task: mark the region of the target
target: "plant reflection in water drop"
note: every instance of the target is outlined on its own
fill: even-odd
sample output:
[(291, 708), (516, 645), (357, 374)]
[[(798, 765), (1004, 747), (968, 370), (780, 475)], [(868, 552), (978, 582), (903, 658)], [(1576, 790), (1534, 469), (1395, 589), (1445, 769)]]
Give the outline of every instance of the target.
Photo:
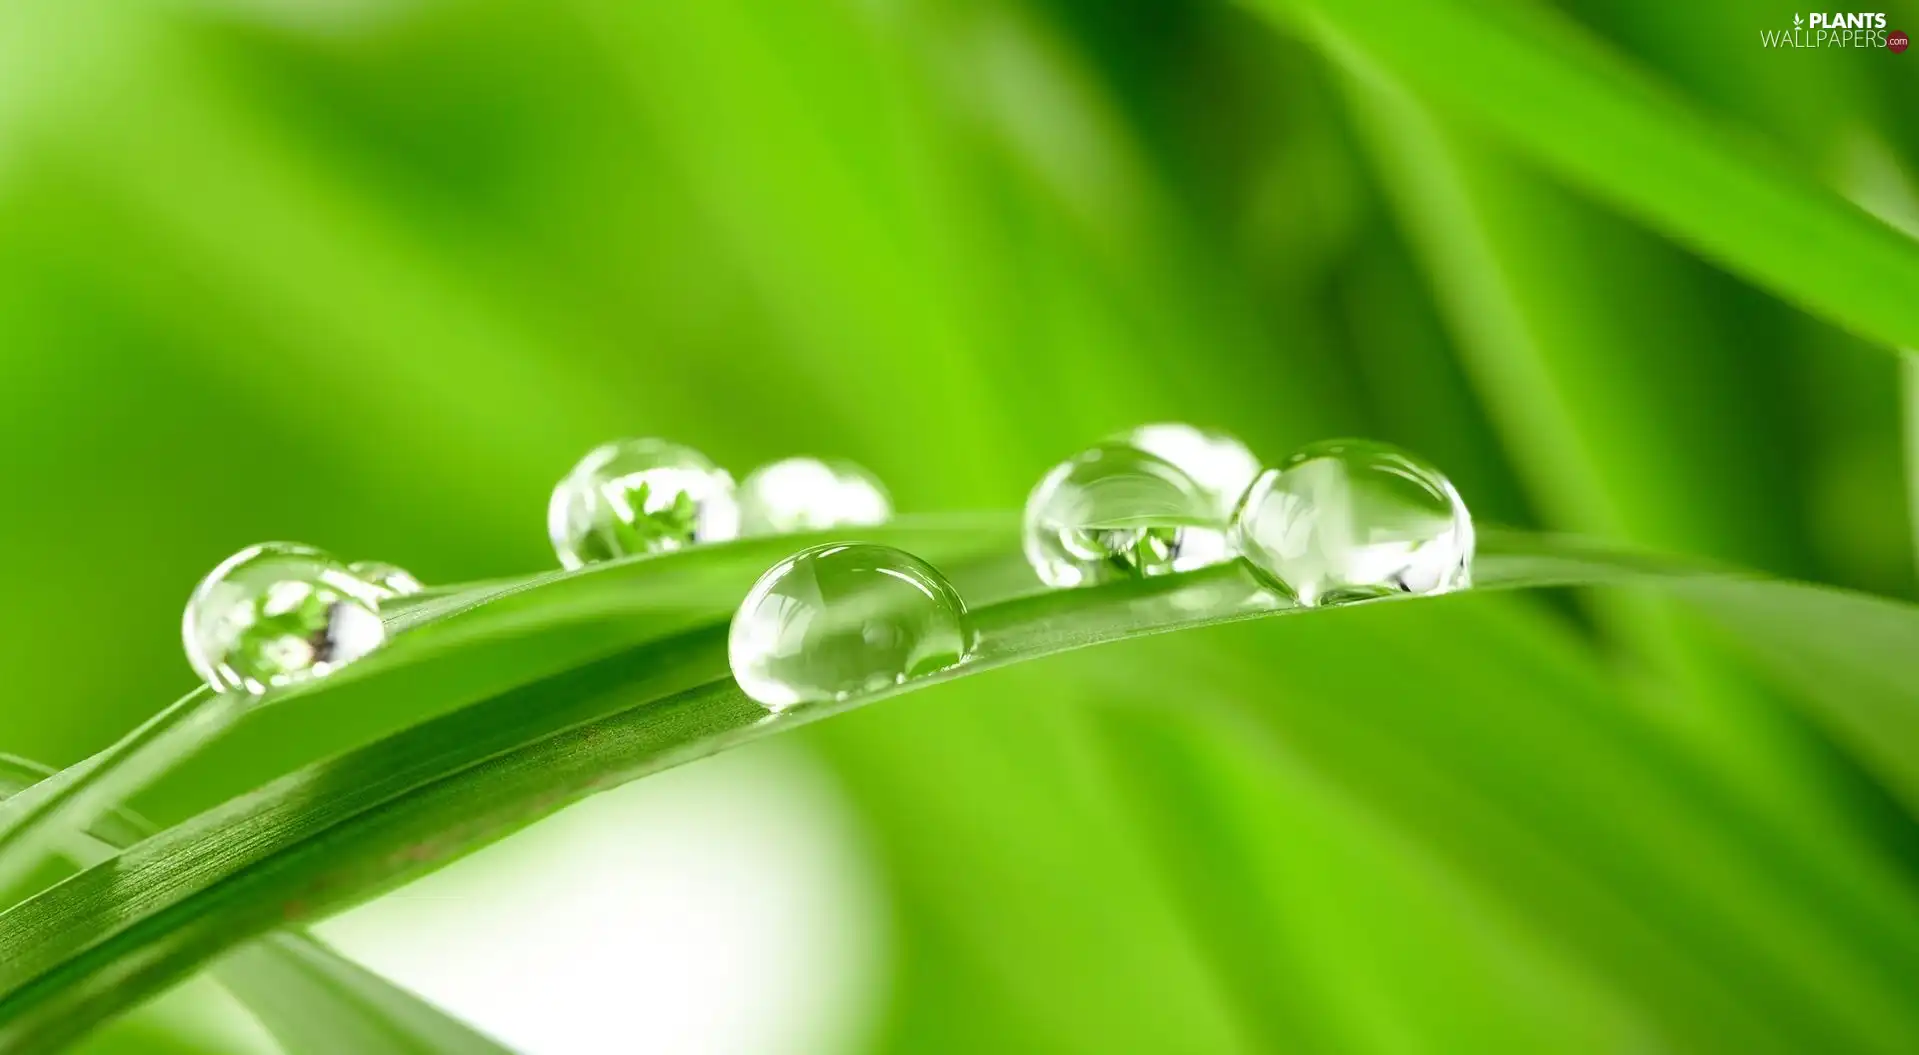
[(678, 550), (694, 544), (728, 540), (738, 536), (738, 510), (731, 476), (693, 449), (658, 439), (627, 439), (596, 447), (555, 486), (549, 505), (548, 526), (550, 539), (563, 566), (572, 569), (612, 559)]
[(1204, 490), (1174, 464), (1130, 445), (1109, 443), (1086, 450), (1051, 469), (1029, 495), (1024, 512), (1023, 546), (1028, 562), (1042, 582), (1052, 587), (1075, 587), (1126, 578), (1147, 577), (1214, 564), (1226, 556), (1222, 519)]
[(299, 544), (276, 542), (250, 546), (222, 562), (197, 586), (182, 616), (182, 637), (189, 662), (206, 683), (217, 691), (242, 690), (253, 694), (323, 676), (375, 650), (386, 637), (378, 609), (383, 592), (350, 571), (347, 566), (322, 551)]

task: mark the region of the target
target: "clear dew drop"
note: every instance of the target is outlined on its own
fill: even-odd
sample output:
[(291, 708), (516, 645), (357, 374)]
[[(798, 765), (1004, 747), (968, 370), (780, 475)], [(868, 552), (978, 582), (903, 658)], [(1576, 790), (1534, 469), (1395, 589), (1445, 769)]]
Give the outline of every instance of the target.
[(425, 587), (418, 579), (405, 569), (387, 562), (369, 560), (352, 562), (347, 569), (364, 581), (381, 591), (383, 598), (405, 596), (421, 592)]
[(275, 542), (250, 546), (222, 562), (197, 586), (183, 615), (183, 638), (188, 660), (203, 680), (217, 691), (241, 690), (255, 694), (327, 674), (380, 647), (386, 635), (378, 611), (381, 592), (328, 554), (303, 545)]
[(741, 483), (737, 495), (741, 533), (747, 536), (761, 536), (845, 526), (866, 526), (884, 523), (891, 515), (891, 503), (886, 490), (874, 474), (853, 463), (841, 460), (826, 461), (809, 457), (793, 457), (754, 469)]
[(1261, 465), (1256, 456), (1237, 438), (1221, 430), (1205, 429), (1182, 423), (1155, 423), (1138, 427), (1117, 440), (1163, 459), (1183, 471), (1206, 492), (1224, 521), (1260, 471)]
[(657, 439), (627, 439), (606, 444), (592, 450), (554, 489), (549, 507), (549, 536), (563, 566), (572, 569), (615, 558), (673, 551), (698, 543), (725, 541), (738, 536), (738, 514), (732, 477), (692, 448)]
[(1203, 489), (1181, 470), (1164, 459), (1126, 444), (1103, 444), (1074, 456), (1048, 472), (1030, 494), (1024, 512), (1023, 543), (1026, 558), (1042, 582), (1054, 587), (1089, 585), (1121, 578), (1153, 576), (1213, 564), (1227, 556), (1222, 517)]
[(976, 639), (966, 607), (954, 587), (930, 564), (904, 551), (880, 545), (837, 543), (805, 549), (773, 566), (755, 584), (731, 620), (728, 645), (732, 673), (747, 695), (773, 712), (804, 703), (844, 699), (894, 686), (960, 664), (972, 652)]
[(1424, 460), (1392, 446), (1368, 441), (1338, 440), (1310, 445), (1258, 476), (1234, 513), (1233, 545), (1269, 583), (1307, 607), (1399, 594), (1433, 594), (1468, 587), (1475, 537), (1468, 509), (1448, 479)]

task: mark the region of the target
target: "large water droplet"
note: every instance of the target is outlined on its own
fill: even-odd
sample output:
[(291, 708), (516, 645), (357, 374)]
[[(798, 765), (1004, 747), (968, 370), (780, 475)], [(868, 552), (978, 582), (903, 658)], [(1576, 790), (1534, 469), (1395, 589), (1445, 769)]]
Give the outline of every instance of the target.
[(1261, 469), (1261, 463), (1244, 444), (1231, 434), (1215, 429), (1205, 429), (1182, 423), (1155, 423), (1137, 427), (1119, 441), (1159, 457), (1183, 471), (1208, 494), (1224, 521)]
[(292, 543), (262, 543), (240, 551), (216, 567), (196, 588), (183, 615), (183, 639), (189, 663), (217, 691), (240, 689), (254, 693), (325, 675), (379, 647), (385, 635), (378, 611), (381, 592), (325, 552)]
[(592, 450), (554, 489), (549, 508), (549, 535), (560, 561), (569, 570), (609, 559), (677, 550), (696, 543), (723, 541), (738, 537), (738, 513), (731, 476), (693, 449), (658, 439), (627, 439), (606, 444)]
[(1104, 444), (1081, 453), (1051, 469), (1028, 497), (1024, 513), (1023, 544), (1027, 560), (1041, 580), (1054, 588), (1088, 585), (1120, 578), (1151, 576), (1210, 564), (1225, 557), (1223, 520), (1202, 488), (1167, 460), (1125, 444)]
[(394, 597), (405, 596), (421, 592), (425, 588), (418, 579), (405, 569), (387, 562), (370, 560), (353, 562), (348, 566), (348, 570), (380, 591), (384, 597)]
[(1469, 585), (1475, 537), (1468, 509), (1452, 485), (1436, 468), (1406, 451), (1370, 441), (1338, 440), (1309, 445), (1259, 476), (1240, 503), (1233, 522), (1233, 541), (1242, 555), (1274, 586), (1307, 606), (1405, 593), (1436, 594)]
[(734, 676), (746, 694), (774, 712), (797, 704), (842, 699), (886, 688), (957, 665), (971, 652), (976, 638), (964, 603), (950, 583), (933, 566), (901, 550), (879, 545), (836, 543), (805, 549), (770, 568), (755, 584), (731, 620), (728, 656)]
[(892, 514), (888, 494), (877, 478), (862, 467), (844, 460), (825, 461), (809, 457), (794, 457), (768, 464), (753, 471), (742, 481), (737, 495), (742, 535), (758, 536), (841, 527), (882, 524)]

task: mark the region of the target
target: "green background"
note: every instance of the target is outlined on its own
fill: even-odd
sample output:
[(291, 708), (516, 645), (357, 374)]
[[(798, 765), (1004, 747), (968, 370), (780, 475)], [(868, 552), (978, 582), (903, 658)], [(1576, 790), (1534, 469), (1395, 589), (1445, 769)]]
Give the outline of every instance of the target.
[[(191, 684), (175, 630), (184, 598), (203, 571), (248, 542), (289, 537), (449, 583), (552, 567), (542, 519), (550, 486), (591, 445), (625, 434), (687, 442), (737, 471), (796, 452), (854, 458), (884, 479), (904, 512), (1016, 507), (1047, 467), (1100, 435), (1150, 420), (1223, 426), (1271, 461), (1308, 440), (1354, 434), (1405, 444), (1446, 468), (1482, 522), (1566, 530), (1904, 598), (1914, 592), (1900, 358), (1820, 320), (1835, 297), (1874, 298), (1880, 277), (1759, 214), (1746, 237), (1776, 243), (1777, 260), (1737, 260), (1686, 225), (1713, 214), (1675, 156), (1613, 155), (1609, 172), (1682, 215), (1563, 176), (1585, 162), (1511, 144), (1530, 111), (1584, 136), (1579, 100), (1515, 94), (1491, 112), (1481, 46), (1540, 39), (1542, 65), (1590, 54), (1774, 169), (1910, 218), (1916, 57), (1878, 50), (1764, 51), (1757, 38), (1790, 16), (1745, 3), (1496, 3), (1464, 26), (1441, 4), (1300, 4), (805, 0), (484, 2), (15, 0), (0, 11), (0, 441), (7, 486), (0, 749), (64, 765), (100, 747)], [(1175, 635), (976, 678), (830, 722), (798, 738), (832, 768), (867, 829), (894, 913), (893, 977), (873, 1044), (896, 1051), (1912, 1050), (1919, 866), (1912, 817), (1686, 614), (1644, 597), (1449, 600)], [(1840, 292), (1775, 298), (1768, 268), (1825, 274)]]

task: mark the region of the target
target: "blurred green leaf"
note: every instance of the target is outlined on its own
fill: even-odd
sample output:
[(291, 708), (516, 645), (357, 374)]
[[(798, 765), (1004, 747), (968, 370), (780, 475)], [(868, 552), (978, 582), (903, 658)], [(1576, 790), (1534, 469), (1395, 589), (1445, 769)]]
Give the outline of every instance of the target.
[[(1411, 241), (1416, 246), (1466, 367), (1545, 517), (1564, 528), (1622, 539), (1656, 550), (1713, 551), (1782, 573), (1795, 569), (1798, 538), (1792, 521), (1772, 515), (1792, 486), (1777, 475), (1747, 472), (1755, 451), (1769, 451), (1768, 464), (1790, 457), (1762, 408), (1771, 395), (1746, 382), (1742, 351), (1726, 335), (1702, 331), (1684, 305), (1707, 296), (1712, 286), (1673, 253), (1544, 184), (1386, 81), (1352, 78), (1353, 111)], [(1856, 811), (1844, 797), (1808, 795), (1834, 767), (1805, 746), (1802, 719), (1752, 688), (1739, 666), (1705, 648), (1698, 617), (1664, 597), (1611, 593), (1590, 606), (1605, 637), (1657, 680), (1621, 694), (1621, 706), (1637, 707), (1725, 774), (1726, 786), (1772, 816), (1802, 854), (1820, 852)], [(1628, 314), (1615, 309), (1622, 296), (1644, 308)]]
[(1847, 592), (1811, 589), (1773, 590), (1752, 581), (1732, 580), (1690, 583), (1680, 591), (1725, 627), (1759, 667), (1772, 673), (1806, 701), (1820, 724), (1878, 777), (1915, 819), (1919, 814), (1919, 709), (1909, 701), (1919, 700), (1919, 665), (1895, 659), (1919, 640), (1919, 614), (1911, 605)]
[(1754, 141), (1726, 128), (1594, 40), (1563, 15), (1532, 3), (1409, 2), (1401, 0), (1260, 0), (1259, 8), (1297, 23), (1337, 61), (1366, 77), (1388, 77), (1445, 111), (1460, 115), (1554, 173), (1789, 301), (1892, 348), (1919, 346), (1919, 325), (1909, 308), (1919, 297), (1919, 243), (1870, 216)]
[(510, 1050), (310, 937), (277, 931), (225, 955), (210, 965), (211, 974), (255, 1015), (288, 1055), (332, 1055), (343, 1051), (372, 1055), (503, 1055)]
[[(1524, 1051), (1570, 1046), (1792, 1052), (1811, 1047), (1897, 1051), (1916, 1034), (1899, 978), (1919, 932), (1919, 902), (1896, 864), (1839, 830), (1811, 843), (1670, 731), (1670, 721), (1623, 704), (1610, 664), (1538, 604), (1503, 604), (1480, 592), (1432, 604), (1363, 606), (1308, 618), (1213, 629), (1047, 661), (941, 692), (943, 704), (868, 710), (831, 725), (833, 754), (868, 802), (910, 905), (908, 947), (937, 940), (943, 966), (1027, 1014), (1025, 1028), (1061, 1050), (1125, 1048), (1128, 1031), (1149, 1051), (1164, 1031), (1214, 1037), (1222, 1012), (1247, 1035), (1237, 1047), (1390, 1050), (1397, 1045)], [(968, 1000), (920, 992), (888, 1050), (961, 1050), (940, 1029)], [(1178, 999), (1137, 1017), (1135, 954), (1156, 955)], [(1159, 912), (1170, 893), (1175, 926), (1144, 928), (1117, 953), (1083, 938)], [(931, 721), (924, 748), (900, 753), (902, 730)], [(1889, 695), (1879, 705), (1911, 711), (1911, 696)], [(1783, 599), (1811, 588), (1765, 583)]]

